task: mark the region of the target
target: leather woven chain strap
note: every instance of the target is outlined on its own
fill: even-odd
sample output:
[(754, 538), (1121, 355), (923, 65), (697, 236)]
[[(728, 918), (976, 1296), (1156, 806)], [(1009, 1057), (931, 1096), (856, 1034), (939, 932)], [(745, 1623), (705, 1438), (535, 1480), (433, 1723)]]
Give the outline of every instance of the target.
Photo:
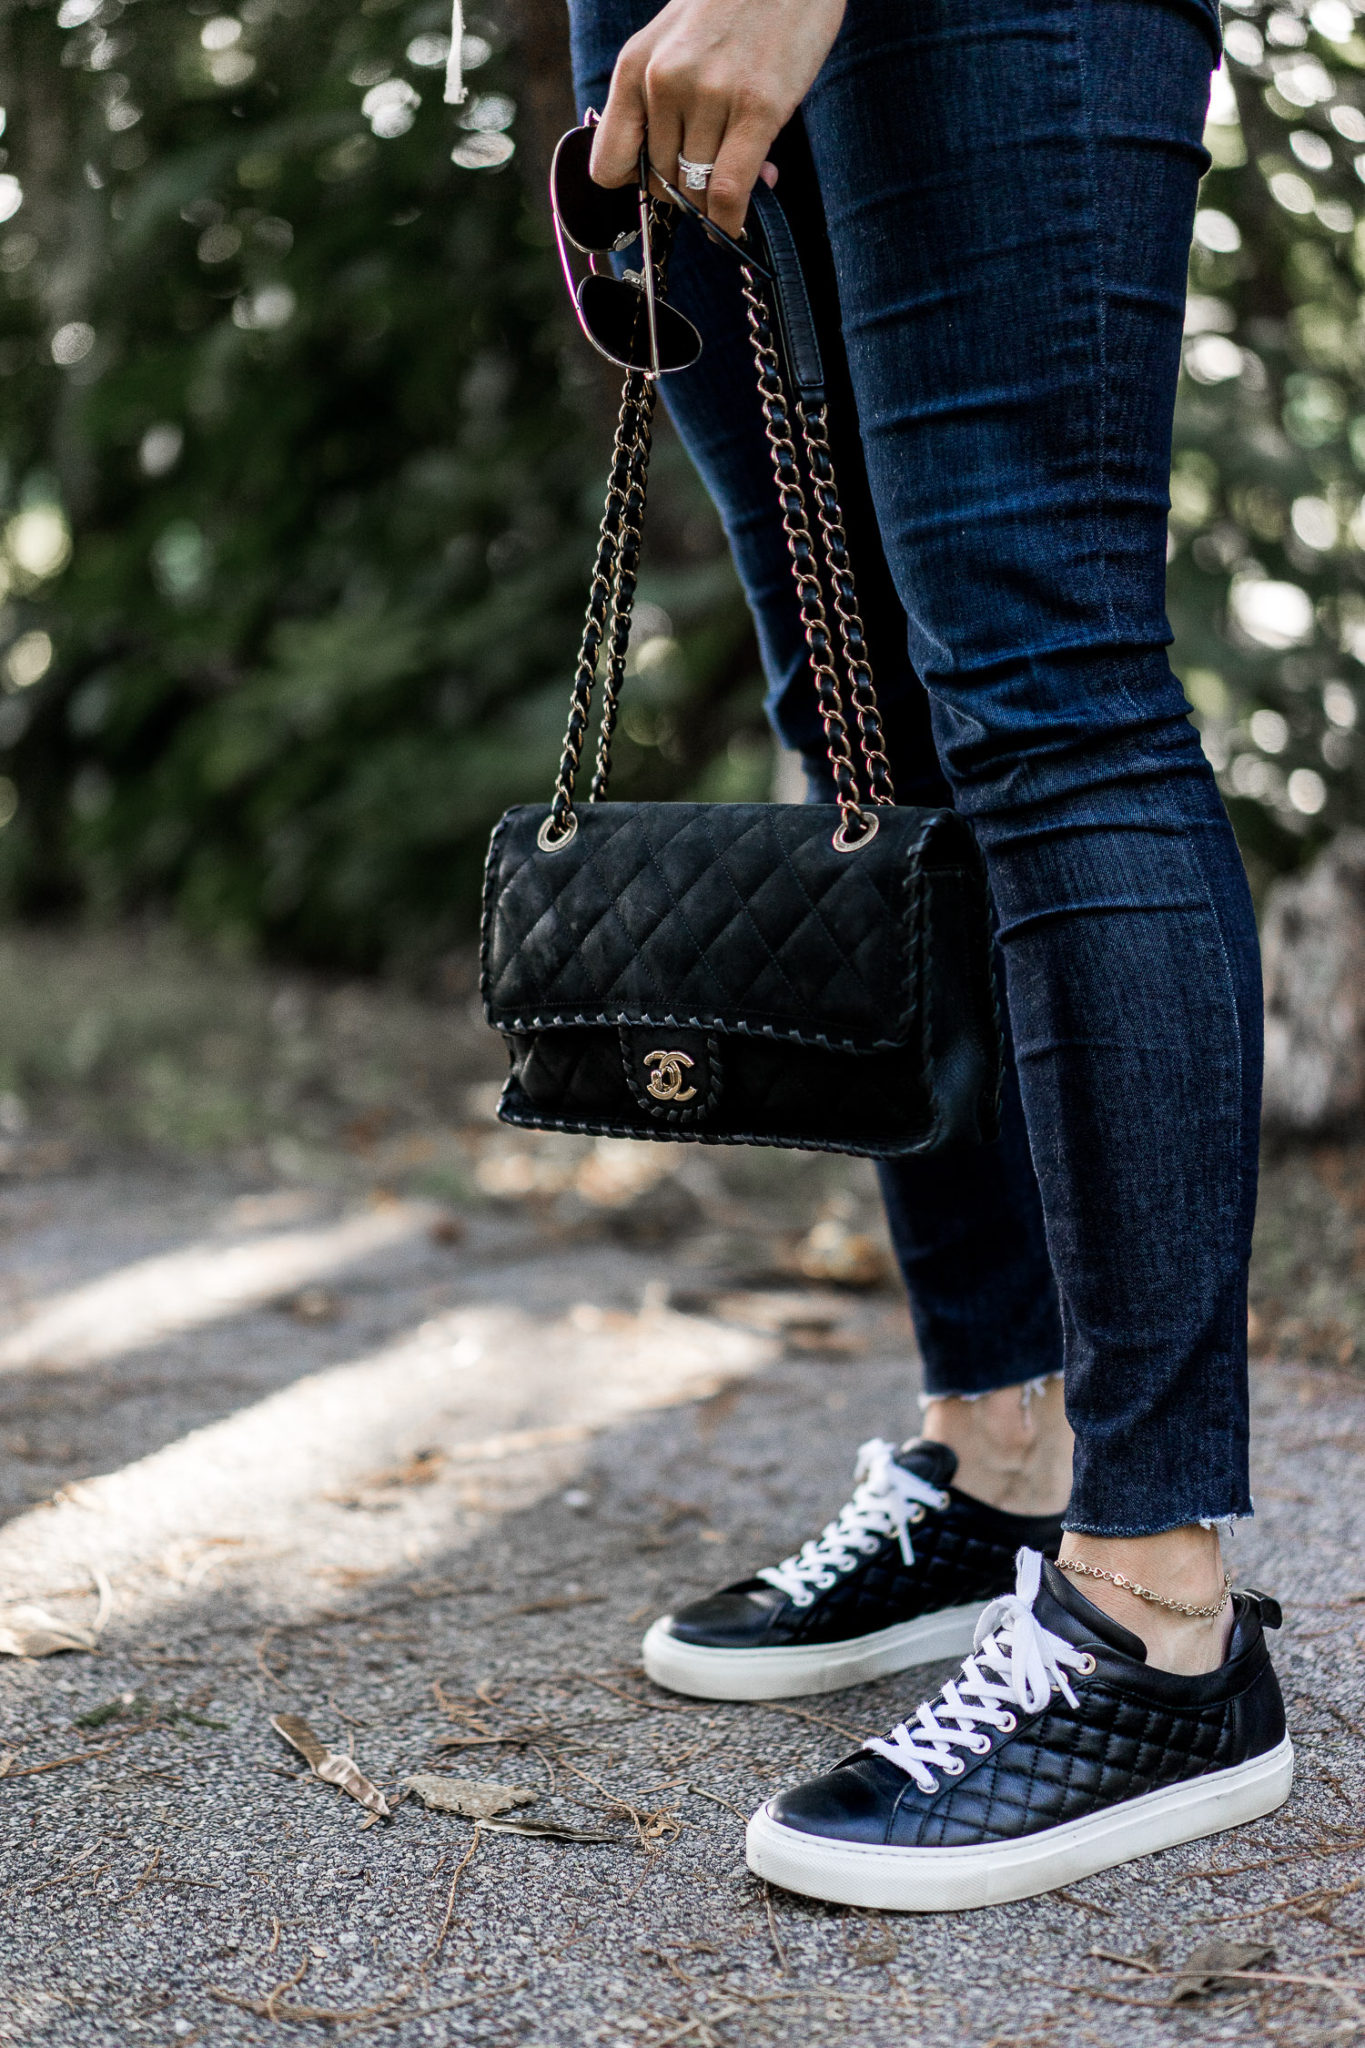
[[(821, 535), (817, 554), (769, 309), (754, 271), (742, 267), (742, 288), (782, 522), (842, 820), (833, 841), (840, 851), (854, 851), (875, 836), (878, 821), (863, 807), (822, 584), (821, 565), (833, 604), (871, 806), (894, 804), (894, 794), (828, 441), (826, 406), (795, 406)], [(641, 546), (656, 384), (645, 372), (629, 369), (624, 382), (605, 503), (554, 799), (537, 838), (543, 851), (565, 846), (577, 831), (574, 797), (602, 648), (608, 646), (601, 721), (589, 802), (605, 798), (626, 662)], [(651, 228), (660, 291), (663, 285), (672, 233), (671, 211), (652, 201)]]

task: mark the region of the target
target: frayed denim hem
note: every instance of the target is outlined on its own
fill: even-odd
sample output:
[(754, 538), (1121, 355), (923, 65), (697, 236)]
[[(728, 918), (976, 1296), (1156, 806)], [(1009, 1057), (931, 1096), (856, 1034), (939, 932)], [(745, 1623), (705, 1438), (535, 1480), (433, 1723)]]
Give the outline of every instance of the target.
[(1023, 1405), (1026, 1410), (1034, 1396), (1042, 1396), (1049, 1384), (1063, 1378), (1061, 1370), (1032, 1376), (1018, 1382), (1005, 1382), (1001, 1386), (972, 1391), (938, 1390), (919, 1393), (918, 1400), (921, 1413), (925, 1413), (933, 1403), (940, 1400), (960, 1400), (971, 1404), (1011, 1387), (1017, 1388), (1022, 1394)]
[(1183, 1516), (1174, 1521), (1163, 1521), (1151, 1527), (1105, 1527), (1080, 1524), (1064, 1516), (1064, 1533), (1108, 1539), (1134, 1539), (1157, 1535), (1196, 1524), (1202, 1528), (1216, 1530), (1224, 1539), (1232, 1539), (1238, 1523), (1251, 1520), (1255, 1515), (1254, 1502), (1245, 1512), (1204, 1516)]

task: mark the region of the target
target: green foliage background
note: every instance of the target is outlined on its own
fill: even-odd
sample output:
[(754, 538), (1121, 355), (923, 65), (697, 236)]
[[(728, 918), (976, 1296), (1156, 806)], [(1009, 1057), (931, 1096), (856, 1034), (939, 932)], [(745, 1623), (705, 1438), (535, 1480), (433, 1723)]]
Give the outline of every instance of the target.
[[(565, 322), (537, 171), (560, 46), (532, 5), (470, 22), (471, 102), (457, 114), (441, 104), (441, 0), (244, 0), (234, 15), (213, 0), (5, 0), (0, 15), (0, 93), (8, 110), (0, 193), (0, 905), (26, 914), (165, 906), (219, 940), (353, 966), (427, 960), (469, 933), (486, 830), (504, 804), (549, 788), (596, 519), (611, 412), (609, 386)], [(1227, 6), (1229, 61), (1215, 88), (1173, 473), (1171, 604), (1180, 670), (1257, 875), (1292, 866), (1362, 808), (1356, 710), (1365, 649), (1365, 220), (1365, 43), (1347, 0), (1274, 8)], [(761, 794), (770, 774), (752, 642), (714, 518), (666, 436), (658, 467), (636, 673), (618, 762), (621, 794)]]
[[(566, 330), (544, 208), (513, 146), (522, 67), (502, 21), (474, 23), (470, 101), (458, 117), (441, 103), (441, 0), (247, 0), (236, 17), (200, 0), (72, 0), (8, 8), (2, 32), (10, 175), (24, 199), (0, 234), (5, 678), (0, 892), (20, 911), (167, 903), (202, 932), (349, 965), (427, 956), (470, 928), (487, 830), (506, 803), (550, 788), (606, 465), (610, 388)], [(696, 781), (713, 762), (742, 782), (762, 750), (749, 634), (713, 520), (678, 459), (665, 456), (643, 677), (620, 756), (621, 788), (664, 792)]]

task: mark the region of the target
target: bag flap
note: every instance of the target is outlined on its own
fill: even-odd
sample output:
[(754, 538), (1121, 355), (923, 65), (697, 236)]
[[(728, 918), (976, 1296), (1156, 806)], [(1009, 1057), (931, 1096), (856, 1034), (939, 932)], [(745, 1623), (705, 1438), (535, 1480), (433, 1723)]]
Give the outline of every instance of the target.
[(496, 1029), (515, 1032), (588, 1025), (666, 1024), (779, 1037), (852, 1051), (883, 1050), (908, 1042), (919, 1010), (925, 869), (945, 867), (982, 874), (970, 829), (951, 811), (882, 807), (875, 840), (848, 854), (832, 847), (839, 812), (833, 805), (619, 804), (583, 805), (573, 840), (548, 854), (535, 844), (546, 808), (521, 806), (506, 813), (493, 835), (486, 869), (481, 964), (485, 1014)]

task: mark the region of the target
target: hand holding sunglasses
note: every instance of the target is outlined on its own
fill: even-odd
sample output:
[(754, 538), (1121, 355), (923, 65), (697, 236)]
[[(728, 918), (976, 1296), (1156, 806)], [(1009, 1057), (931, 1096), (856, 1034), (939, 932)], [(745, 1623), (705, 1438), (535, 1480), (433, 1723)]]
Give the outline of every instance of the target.
[(593, 169), (600, 183), (611, 188), (627, 184), (646, 129), (653, 167), (702, 198), (703, 209), (730, 234), (739, 235), (752, 192), (774, 140), (804, 98), (834, 42), (845, 12), (845, 0), (670, 0), (620, 51), (595, 146)]
[[(583, 333), (602, 356), (620, 367), (639, 371), (652, 378), (689, 367), (700, 356), (702, 344), (697, 328), (659, 295), (656, 239), (659, 228), (658, 203), (649, 196), (651, 179), (718, 244), (760, 275), (770, 275), (750, 250), (715, 226), (688, 196), (648, 162), (647, 141), (640, 148), (635, 183), (608, 189), (594, 182), (589, 169), (596, 118), (562, 136), (551, 164), (550, 191), (557, 246), (566, 283)], [(620, 276), (598, 268), (598, 259), (624, 251), (638, 241), (641, 247), (640, 268)], [(576, 282), (568, 252), (569, 245), (589, 257), (589, 275)]]

